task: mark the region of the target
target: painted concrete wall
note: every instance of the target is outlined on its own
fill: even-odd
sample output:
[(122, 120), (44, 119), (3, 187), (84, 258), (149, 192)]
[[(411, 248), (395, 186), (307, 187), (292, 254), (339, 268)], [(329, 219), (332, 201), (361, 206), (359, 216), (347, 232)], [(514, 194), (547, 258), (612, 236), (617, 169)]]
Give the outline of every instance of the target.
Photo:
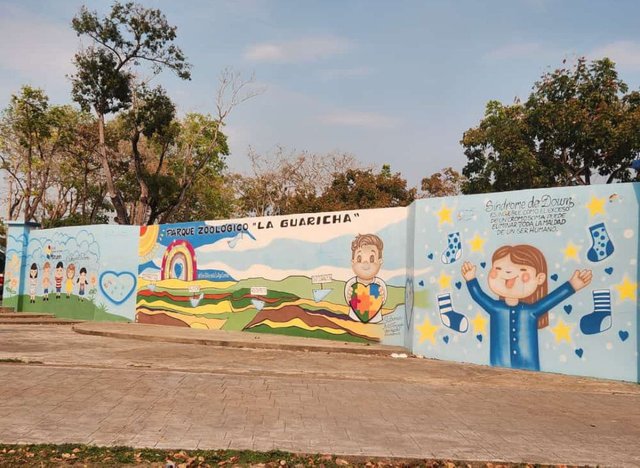
[(92, 226), (45, 230), (13, 223), (9, 231), (4, 303), (23, 311), (51, 312), (61, 317), (141, 322), (207, 329), (225, 329), (399, 345), (425, 357), (523, 369), (592, 376), (638, 382), (640, 362), (638, 358), (640, 326), (637, 301), (640, 183), (537, 190), (420, 200), (408, 207), (135, 227), (119, 226)]
[[(139, 228), (134, 226), (102, 225), (41, 230), (30, 229), (18, 224), (10, 226), (8, 245), (7, 268), (11, 275), (9, 290), (5, 286), (3, 303), (20, 311), (52, 313), (59, 317), (103, 321), (132, 321), (134, 317), (137, 276), (137, 249)], [(18, 262), (21, 266), (21, 273), (16, 275)]]
[[(407, 213), (405, 208), (351, 211), (165, 225), (142, 228), (140, 240), (140, 259), (136, 317), (137, 322), (214, 329), (240, 330), (362, 342), (371, 341), (404, 345), (406, 332), (404, 307)], [(360, 243), (352, 248), (360, 235)]]
[[(637, 297), (638, 219), (638, 184), (620, 184), (500, 193), (417, 201), (416, 206), (414, 250), (415, 254), (413, 352), (440, 359), (633, 381), (638, 381), (638, 320)], [(541, 262), (547, 267), (530, 266)], [(505, 246), (527, 246), (510, 249)]]

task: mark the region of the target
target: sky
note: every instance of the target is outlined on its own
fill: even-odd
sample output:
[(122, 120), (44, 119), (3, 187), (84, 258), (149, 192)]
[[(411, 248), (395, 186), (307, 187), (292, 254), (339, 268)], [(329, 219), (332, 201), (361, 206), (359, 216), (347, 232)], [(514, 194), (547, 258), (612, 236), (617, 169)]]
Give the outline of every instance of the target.
[[(159, 0), (140, 2), (146, 6), (161, 9), (177, 30), (177, 42), (192, 65), (192, 81), (183, 81), (165, 71), (153, 81), (164, 86), (182, 114), (190, 112), (214, 113), (218, 76), (227, 67), (255, 80), (264, 92), (234, 109), (225, 128), (230, 144), (229, 169), (247, 171), (249, 147), (261, 154), (273, 154), (277, 147), (320, 154), (333, 152), (350, 153), (364, 164), (379, 167), (387, 163), (414, 187), (422, 178), (450, 165), (460, 171), (466, 161), (460, 141), (465, 130), (478, 125), (489, 99), (511, 104), (516, 97), (526, 99), (535, 81), (544, 73), (562, 65), (563, 59), (612, 57), (622, 78), (633, 89), (640, 88), (640, 3), (635, 0), (614, 2), (558, 0), (460, 1), (292, 0), (191, 0), (183, 2)], [(82, 4), (103, 14), (109, 10), (111, 2), (64, 0), (0, 0), (0, 108), (6, 107), (12, 94), (25, 84), (43, 88), (55, 104), (71, 103), (68, 75), (75, 72), (71, 59), (82, 44), (69, 25)]]

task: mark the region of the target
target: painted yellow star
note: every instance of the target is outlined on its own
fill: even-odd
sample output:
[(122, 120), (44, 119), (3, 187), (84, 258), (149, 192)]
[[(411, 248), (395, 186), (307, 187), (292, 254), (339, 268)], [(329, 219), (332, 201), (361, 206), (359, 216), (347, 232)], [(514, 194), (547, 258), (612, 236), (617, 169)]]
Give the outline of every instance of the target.
[(637, 283), (630, 281), (626, 275), (623, 279), (622, 283), (614, 285), (614, 287), (618, 292), (620, 301), (627, 299), (634, 301), (636, 300)]
[(573, 244), (570, 240), (567, 245), (562, 251), (564, 255), (564, 259), (565, 261), (570, 260), (574, 260), (578, 262), (580, 261), (579, 257), (578, 255), (581, 248), (580, 246)]
[(445, 223), (448, 222), (449, 224), (453, 224), (452, 219), (452, 210), (445, 205), (442, 205), (442, 206), (439, 211), (436, 212), (437, 217), (438, 215), (439, 220), (438, 224), (440, 225)]
[(550, 331), (555, 335), (555, 339), (558, 343), (564, 340), (569, 343), (571, 343), (571, 336), (572, 326), (564, 323), (562, 319), (558, 319), (558, 321), (555, 327), (550, 328)]
[(594, 216), (597, 214), (605, 214), (604, 208), (606, 199), (604, 198), (599, 198), (592, 196), (590, 202), (586, 206), (590, 213), (590, 216)]
[(436, 340), (435, 334), (439, 327), (436, 325), (431, 324), (430, 320), (425, 317), (423, 324), (417, 327), (420, 333), (419, 342), (422, 343), (428, 339), (434, 344)]
[(488, 321), (481, 313), (477, 313), (474, 319), (471, 320), (472, 326), (473, 324), (474, 333), (478, 334), (481, 333), (486, 333), (486, 328)]
[(484, 245), (486, 241), (487, 240), (481, 237), (476, 233), (473, 238), (468, 241), (469, 246), (470, 244), (471, 252), (480, 252), (484, 251)]
[(437, 281), (439, 285), (441, 290), (449, 289), (451, 286), (452, 276), (448, 275), (443, 271), (440, 274), (440, 276)]

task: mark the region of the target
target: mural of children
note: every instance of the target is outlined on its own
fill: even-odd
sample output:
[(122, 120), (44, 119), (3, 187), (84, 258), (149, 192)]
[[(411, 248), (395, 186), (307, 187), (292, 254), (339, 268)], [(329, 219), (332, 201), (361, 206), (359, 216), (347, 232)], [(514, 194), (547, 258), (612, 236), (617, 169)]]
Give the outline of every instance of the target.
[(79, 300), (82, 301), (84, 300), (85, 291), (85, 287), (89, 284), (86, 277), (87, 275), (87, 271), (85, 267), (82, 267), (80, 270), (78, 280), (77, 278), (78, 288)]
[(59, 261), (56, 265), (56, 269), (54, 275), (55, 284), (56, 292), (56, 299), (59, 299), (61, 295), (62, 284), (64, 267), (63, 262)]
[(349, 316), (353, 319), (365, 323), (380, 323), (382, 319), (381, 309), (387, 297), (387, 290), (385, 282), (376, 276), (380, 270), (383, 263), (382, 255), (383, 249), (383, 241), (376, 234), (364, 234), (356, 237), (351, 243), (352, 259), (352, 269), (356, 276), (350, 279), (345, 286), (345, 298), (350, 307)]
[(592, 278), (592, 270), (575, 271), (569, 280), (547, 295), (547, 261), (540, 250), (530, 245), (506, 245), (497, 249), (492, 256), (492, 266), (488, 276), (489, 289), (498, 296), (497, 300), (490, 297), (482, 290), (476, 277), (476, 266), (469, 262), (465, 262), (462, 267), (462, 274), (465, 280), (470, 294), (474, 301), (490, 315), (490, 365), (540, 371), (538, 339), (538, 321), (551, 309), (590, 283)]
[(50, 274), (51, 269), (51, 265), (47, 260), (43, 266), (43, 277), (42, 281), (43, 291), (43, 301), (49, 301), (49, 291), (51, 283)]
[(35, 303), (35, 300), (37, 284), (38, 269), (36, 263), (32, 263), (30, 268), (29, 277), (29, 287), (30, 303)]
[(72, 264), (69, 264), (66, 270), (66, 274), (67, 278), (65, 286), (66, 296), (68, 300), (73, 290), (73, 279), (75, 275), (75, 266), (72, 262)]

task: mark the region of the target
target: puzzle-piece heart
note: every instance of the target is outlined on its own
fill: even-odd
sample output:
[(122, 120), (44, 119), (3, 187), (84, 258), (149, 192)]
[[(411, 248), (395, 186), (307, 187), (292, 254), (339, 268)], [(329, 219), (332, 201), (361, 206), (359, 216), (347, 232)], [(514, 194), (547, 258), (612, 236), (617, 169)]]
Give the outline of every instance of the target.
[(550, 275), (550, 277), (553, 281), (557, 281), (558, 277), (558, 275), (554, 273), (555, 274)]
[(484, 341), (483, 340), (483, 336), (482, 334), (478, 334), (477, 336), (476, 334), (476, 339), (480, 342)]
[(614, 270), (613, 267), (608, 267), (604, 270), (607, 274), (611, 275), (612, 274)]
[(443, 341), (446, 343), (444, 344), (448, 344), (449, 340), (449, 336), (447, 335), (446, 334), (443, 338)]
[(460, 290), (462, 286), (462, 283), (459, 281), (455, 283), (456, 288)]
[(382, 307), (383, 303), (383, 300), (379, 284), (373, 283), (366, 285), (357, 282), (353, 284), (351, 296), (349, 303), (350, 307), (361, 322), (367, 323), (376, 316)]
[(572, 305), (568, 304), (563, 307), (565, 312), (568, 314), (571, 314), (572, 310)]
[(106, 271), (100, 275), (99, 282), (99, 286), (102, 293), (107, 299), (116, 305), (119, 305), (123, 303), (131, 296), (135, 289), (137, 278), (133, 273), (125, 271), (124, 272)]
[(618, 333), (618, 334), (620, 338), (623, 342), (627, 340), (629, 336), (629, 332), (624, 330), (620, 330)]
[(584, 351), (582, 348), (579, 348), (575, 350), (575, 354), (580, 358), (582, 358)]

